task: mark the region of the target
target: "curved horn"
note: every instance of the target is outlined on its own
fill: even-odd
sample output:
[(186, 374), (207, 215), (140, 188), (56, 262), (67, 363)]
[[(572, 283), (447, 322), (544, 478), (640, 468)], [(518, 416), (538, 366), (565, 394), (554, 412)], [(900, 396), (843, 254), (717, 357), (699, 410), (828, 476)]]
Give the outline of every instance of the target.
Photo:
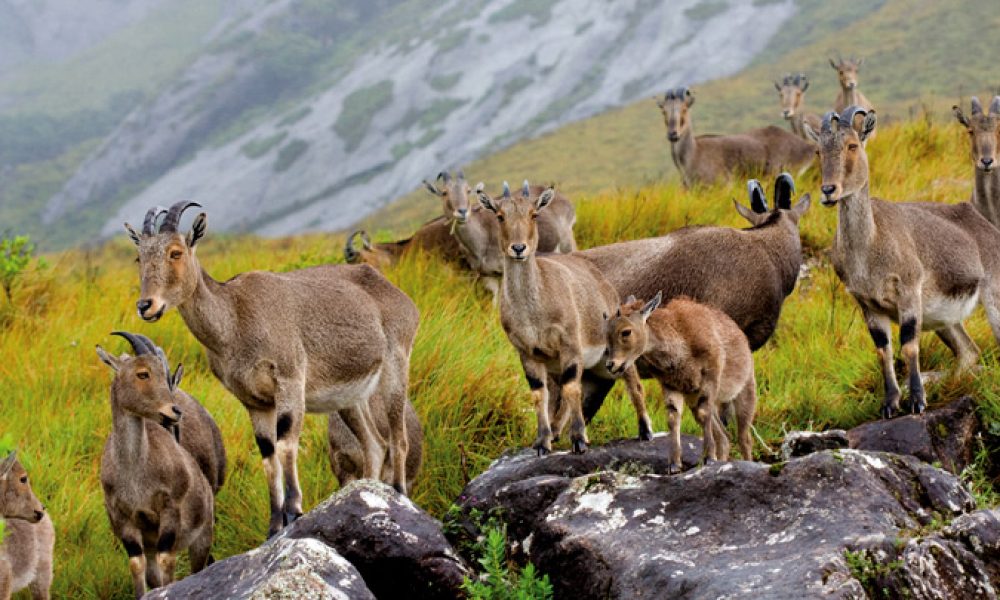
[(372, 250), (372, 245), (371, 240), (369, 235), (366, 230), (361, 230), (361, 236), (364, 249), (368, 250)]
[(122, 331), (112, 331), (111, 335), (119, 336), (127, 340), (131, 346), (135, 356), (138, 356), (152, 353), (155, 354), (155, 346), (151, 347), (152, 343), (149, 339), (144, 336), (134, 334)]
[(675, 89), (675, 94), (677, 98), (683, 100), (689, 93), (688, 87), (681, 86)]
[(503, 184), (503, 190), (502, 197), (506, 198), (510, 198), (511, 197), (511, 193), (510, 188), (508, 182), (504, 181)]
[(195, 202), (184, 201), (180, 201), (171, 206), (160, 228), (159, 232), (169, 232), (173, 233), (177, 231), (183, 212), (187, 209), (193, 207), (201, 207), (201, 205)]
[(521, 194), (523, 198), (528, 198), (530, 195), (530, 188), (529, 183), (527, 179), (524, 179), (522, 187)]
[(758, 180), (752, 179), (747, 181), (747, 189), (750, 201), (751, 209), (754, 213), (762, 214), (768, 212), (768, 207), (765, 195), (763, 189)]
[(464, 182), (465, 180), (464, 170), (459, 170), (457, 174), (457, 179)]
[(995, 96), (991, 102), (989, 109), (989, 115), (1000, 115), (1000, 96)]
[(150, 235), (155, 233), (155, 223), (161, 214), (168, 212), (168, 209), (158, 205), (149, 209), (146, 214), (144, 219), (142, 231), (143, 235)]
[(828, 111), (824, 116), (821, 125), (821, 132), (826, 133), (832, 132), (833, 128), (833, 122), (837, 122), (839, 127), (839, 115), (834, 111)]
[(361, 230), (355, 230), (347, 239), (344, 250), (344, 254), (346, 262), (351, 262), (360, 254), (354, 246), (354, 240), (358, 235), (364, 232)]
[(793, 177), (787, 172), (783, 172), (776, 177), (774, 185), (774, 194), (773, 198), (777, 209), (787, 210), (791, 210), (791, 201), (795, 191), (795, 186)]
[(983, 113), (983, 109), (980, 100), (975, 96), (971, 96), (971, 115), (979, 115)]
[(864, 116), (868, 114), (867, 110), (857, 105), (853, 105), (846, 108), (839, 116), (840, 123), (846, 123), (849, 127), (853, 127), (854, 119), (856, 115), (860, 113)]
[(450, 182), (451, 178), (450, 174), (446, 171), (443, 171), (438, 174), (437, 179), (438, 180), (443, 180), (446, 185)]

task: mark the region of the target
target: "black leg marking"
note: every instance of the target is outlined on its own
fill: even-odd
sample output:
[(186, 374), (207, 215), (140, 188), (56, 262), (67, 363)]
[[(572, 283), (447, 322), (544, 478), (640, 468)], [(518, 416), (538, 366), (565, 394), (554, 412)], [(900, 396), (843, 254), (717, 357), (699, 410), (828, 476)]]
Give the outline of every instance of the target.
[(160, 535), (156, 547), (158, 552), (166, 552), (173, 549), (176, 539), (176, 535), (174, 531), (169, 530)]
[(262, 436), (256, 436), (255, 438), (260, 452), (263, 459), (267, 459), (274, 455), (274, 443), (269, 439)]
[(900, 345), (905, 345), (915, 339), (917, 334), (916, 325), (916, 320), (912, 318), (903, 322), (900, 327)]
[(576, 379), (578, 375), (579, 370), (579, 366), (576, 364), (571, 364), (561, 373), (559, 381), (560, 385), (564, 385)]
[(276, 427), (277, 439), (283, 440), (291, 428), (293, 421), (292, 415), (288, 413), (285, 413), (279, 416)]
[(880, 329), (876, 328), (869, 328), (869, 332), (876, 347), (879, 348), (885, 348), (889, 345), (889, 340), (886, 332)]
[(122, 543), (127, 554), (130, 558), (133, 557), (140, 556), (144, 553), (140, 543), (130, 539), (123, 539)]
[(530, 389), (532, 390), (536, 390), (544, 388), (544, 383), (542, 380), (538, 379), (531, 375), (526, 374), (526, 378)]

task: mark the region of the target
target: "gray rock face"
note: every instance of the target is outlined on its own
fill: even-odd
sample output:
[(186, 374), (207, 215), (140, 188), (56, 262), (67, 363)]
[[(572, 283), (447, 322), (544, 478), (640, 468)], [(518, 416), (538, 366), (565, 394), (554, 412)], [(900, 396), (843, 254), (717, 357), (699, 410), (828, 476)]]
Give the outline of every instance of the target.
[[(843, 553), (863, 540), (880, 536), (891, 540), (941, 519), (956, 517), (974, 508), (974, 501), (955, 476), (911, 457), (846, 449), (814, 453), (774, 465), (738, 461), (694, 469), (677, 476), (599, 472), (573, 478), (519, 465), (523, 460), (542, 464), (545, 459), (506, 457), (470, 484), (459, 503), (501, 507), (517, 550), (551, 578), (557, 597), (595, 598), (810, 597), (865, 598), (865, 589), (849, 569)], [(519, 471), (525, 478), (512, 478)]]
[[(704, 0), (648, 1), (561, 0), (550, 3), (490, 2), (477, 9), (454, 0), (412, 14), (419, 23), (401, 39), (381, 35), (349, 64), (293, 99), (252, 122), (249, 129), (223, 141), (205, 139), (208, 125), (255, 92), (247, 89), (252, 65), (225, 49), (201, 56), (157, 97), (135, 111), (84, 163), (45, 209), (46, 222), (63, 219), (78, 209), (103, 210), (108, 216), (103, 235), (118, 234), (123, 220), (137, 220), (151, 206), (189, 198), (204, 204), (218, 229), (278, 235), (304, 231), (343, 229), (400, 195), (416, 188), (421, 179), (561, 125), (681, 84), (689, 85), (737, 72), (762, 50), (796, 9), (793, 2), (758, 4), (745, 0), (720, 3), (718, 12), (696, 17), (686, 12)], [(265, 4), (226, 35), (251, 37), (270, 20), (296, 10), (291, 0)], [(106, 205), (121, 189), (137, 188), (123, 206)]]
[(863, 541), (855, 549), (862, 557), (867, 567), (858, 573), (870, 590), (888, 597), (910, 598), (914, 600), (946, 600), (954, 598), (994, 599), (998, 597), (997, 589), (1000, 584), (1000, 510), (982, 510), (955, 518), (950, 524), (935, 532), (908, 540), (901, 547), (897, 541), (881, 538)]
[(939, 462), (942, 467), (953, 473), (960, 473), (971, 461), (975, 452), (976, 436), (979, 429), (973, 398), (966, 396), (940, 409), (928, 411), (920, 415), (908, 415), (888, 420), (880, 420), (864, 424), (846, 432), (851, 448), (912, 455), (926, 462)]
[(365, 585), (359, 573), (349, 562), (330, 547), (315, 539), (275, 539), (259, 548), (241, 555), (234, 556), (214, 564), (198, 574), (190, 576), (169, 586), (151, 591), (144, 597), (155, 599), (192, 599), (196, 598), (261, 599), (281, 598), (345, 600), (367, 600), (375, 598)]
[[(474, 511), (484, 514), (501, 514), (508, 527), (508, 534), (512, 540), (523, 540), (532, 532), (536, 518), (578, 477), (601, 471), (620, 471), (635, 475), (644, 473), (667, 474), (670, 461), (669, 437), (661, 432), (650, 441), (620, 440), (592, 447), (585, 454), (556, 452), (538, 458), (533, 450), (527, 449), (506, 454), (497, 460), (485, 471), (468, 484), (456, 502), (462, 512), (451, 525), (453, 543), (462, 548), (462, 543), (479, 536), (478, 525), (470, 515)], [(682, 463), (685, 469), (691, 468), (700, 462), (702, 454), (701, 438), (684, 434), (682, 438)], [(518, 545), (514, 550), (516, 556), (520, 549)]]
[(383, 483), (365, 480), (352, 483), (285, 529), (277, 539), (309, 539), (318, 540), (334, 549), (358, 569), (370, 590), (379, 598), (444, 599), (460, 596), (460, 588), (469, 571), (444, 537), (440, 523), (415, 506), (410, 500)]

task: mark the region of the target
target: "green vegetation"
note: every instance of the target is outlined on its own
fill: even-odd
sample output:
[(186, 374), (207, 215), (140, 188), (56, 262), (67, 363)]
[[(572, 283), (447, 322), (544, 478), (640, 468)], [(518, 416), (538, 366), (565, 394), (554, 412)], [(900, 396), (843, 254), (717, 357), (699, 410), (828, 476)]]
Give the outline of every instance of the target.
[(303, 106), (286, 115), (279, 120), (276, 125), (278, 127), (285, 127), (296, 123), (307, 116), (312, 112), (312, 108), (309, 106)]
[(466, 579), (463, 588), (472, 600), (552, 600), (553, 590), (547, 575), (539, 577), (533, 564), (529, 563), (520, 573), (507, 561), (507, 537), (505, 524), (487, 530), (482, 546), (482, 556), (477, 560), (484, 573), (483, 578), (475, 580)]
[[(118, 352), (124, 348), (108, 332), (123, 329), (146, 334), (163, 347), (172, 361), (185, 363), (184, 389), (202, 401), (220, 425), (230, 459), (230, 476), (219, 497), (215, 555), (219, 559), (257, 546), (266, 532), (267, 491), (247, 413), (211, 374), (204, 351), (174, 310), (153, 325), (136, 318), (135, 247), (122, 235), (104, 247), (48, 255), (52, 269), (26, 271), (13, 294), (16, 318), (0, 322), (0, 397), (4, 398), (5, 426), (32, 467), (35, 491), (50, 509), (58, 531), (54, 597), (125, 598), (131, 593), (125, 556), (108, 528), (98, 477), (99, 456), (110, 425), (107, 368), (94, 356), (94, 343)], [(535, 424), (521, 370), (489, 298), (477, 292), (469, 276), (428, 255), (414, 255), (387, 271), (387, 276), (413, 298), (422, 314), (412, 359), (409, 391), (425, 431), (425, 462), (412, 498), (435, 516), (444, 515), (467, 481), (507, 448), (529, 445)], [(816, 203), (802, 220), (802, 237), (811, 268), (787, 301), (774, 338), (754, 356), (760, 401), (754, 428), (765, 443), (776, 447), (788, 429), (848, 428), (878, 417), (882, 391), (879, 367), (859, 311), (838, 280), (824, 254), (832, 239), (837, 213)], [(743, 182), (685, 191), (672, 181), (577, 197), (577, 241), (584, 248), (616, 241), (658, 235), (685, 225), (705, 223), (744, 226), (729, 200), (746, 196)], [(886, 126), (869, 145), (873, 192), (887, 198), (953, 202), (969, 198), (972, 175), (965, 130), (950, 123), (919, 120)], [(220, 281), (251, 269), (286, 270), (339, 259), (344, 239), (321, 234), (277, 240), (216, 235), (211, 231), (198, 250), (205, 269)], [(984, 351), (981, 373), (949, 376), (927, 387), (931, 408), (968, 393), (977, 399), (981, 420), (1000, 434), (1000, 354), (984, 316), (979, 312), (967, 323), (971, 336)], [(325, 419), (309, 415), (303, 435), (299, 465), (306, 509), (315, 505), (337, 488), (326, 458)], [(622, 386), (618, 385), (587, 431), (594, 444), (635, 435), (635, 418)], [(947, 370), (955, 364), (950, 352), (932, 334), (923, 334), (921, 360), (926, 370)], [(666, 417), (655, 382), (646, 383), (654, 430), (666, 431)], [(975, 481), (995, 495), (995, 463), (985, 454)], [(800, 190), (816, 190), (818, 177), (812, 168), (796, 180)], [(686, 411), (682, 429), (697, 435), (697, 426)], [(980, 502), (993, 503), (997, 497), (979, 493)]]
[(869, 598), (882, 599), (887, 599), (891, 598), (888, 588), (880, 587), (880, 581), (902, 566), (902, 562), (898, 560), (885, 563), (878, 562), (869, 552), (861, 550), (855, 552), (849, 551), (845, 552), (844, 556), (853, 577), (859, 581), (867, 593)]
[(269, 151), (282, 142), (289, 132), (286, 131), (280, 131), (268, 137), (251, 140), (241, 146), (240, 151), (247, 157), (251, 159), (256, 159), (268, 153)]
[(428, 82), (433, 90), (441, 92), (446, 91), (454, 87), (460, 79), (462, 75), (459, 71), (448, 75), (437, 75), (431, 78)]
[(300, 139), (294, 139), (289, 142), (280, 149), (273, 168), (275, 172), (282, 172), (290, 168), (292, 164), (308, 150), (309, 144), (307, 141)]
[[(35, 247), (28, 236), (21, 235), (0, 240), (0, 287), (3, 291), (8, 304), (13, 304), (13, 288), (24, 275), (32, 261), (34, 255)], [(40, 259), (36, 264), (36, 269), (45, 268), (45, 261)]]
[(367, 133), (368, 128), (375, 115), (391, 103), (393, 91), (393, 82), (389, 80), (384, 80), (370, 86), (356, 90), (347, 95), (344, 99), (341, 112), (333, 126), (334, 131), (344, 140), (348, 151), (352, 151), (358, 147)]
[(729, 6), (728, 0), (706, 0), (698, 4), (685, 10), (684, 15), (690, 19), (695, 20), (707, 20), (720, 14), (728, 10)]

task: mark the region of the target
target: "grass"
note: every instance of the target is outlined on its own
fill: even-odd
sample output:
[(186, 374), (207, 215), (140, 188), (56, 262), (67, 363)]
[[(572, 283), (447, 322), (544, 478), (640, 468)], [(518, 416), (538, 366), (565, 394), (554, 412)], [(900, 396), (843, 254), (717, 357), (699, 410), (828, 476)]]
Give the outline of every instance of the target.
[[(247, 413), (210, 373), (204, 352), (174, 310), (156, 324), (144, 324), (135, 315), (138, 282), (134, 249), (124, 235), (103, 247), (46, 255), (50, 269), (28, 275), (15, 291), (15, 306), (0, 306), (8, 317), (0, 320), (0, 392), (5, 430), (15, 442), (57, 527), (55, 597), (127, 597), (130, 592), (125, 556), (109, 530), (97, 474), (100, 454), (111, 424), (107, 392), (112, 375), (94, 354), (95, 343), (120, 352), (125, 345), (108, 333), (119, 328), (147, 334), (164, 348), (172, 363), (184, 362), (186, 375), (182, 387), (204, 403), (221, 427), (230, 460), (229, 478), (218, 499), (215, 555), (220, 558), (258, 546), (266, 530), (267, 492)], [(423, 315), (411, 362), (411, 396), (425, 428), (425, 462), (414, 491), (414, 501), (438, 517), (444, 514), (466, 482), (461, 464), (474, 476), (506, 448), (527, 446), (532, 438), (533, 420), (527, 389), (514, 352), (501, 329), (490, 299), (475, 291), (472, 278), (427, 255), (413, 255), (386, 274), (415, 300)], [(776, 335), (755, 357), (760, 398), (755, 428), (767, 447), (777, 448), (786, 430), (853, 426), (878, 417), (881, 383), (874, 353), (857, 309), (836, 278), (824, 254), (832, 239), (837, 215), (816, 203), (802, 221), (802, 235), (812, 269), (786, 302)], [(577, 201), (577, 238), (581, 247), (656, 235), (690, 224), (708, 223), (741, 226), (730, 199), (745, 197), (742, 182), (685, 191), (673, 181), (585, 196)], [(889, 198), (954, 202), (968, 198), (972, 178), (963, 129), (948, 123), (918, 120), (886, 127), (869, 146), (874, 193)], [(286, 270), (340, 258), (341, 237), (316, 235), (274, 240), (216, 235), (211, 231), (198, 250), (203, 266), (219, 280), (250, 269)], [(968, 392), (981, 399), (978, 409), (984, 421), (1000, 435), (1000, 373), (997, 348), (984, 317), (978, 313), (969, 323), (970, 334), (985, 351), (979, 377), (950, 376), (927, 389), (931, 407)], [(307, 509), (337, 488), (327, 464), (324, 419), (308, 417), (299, 462)], [(634, 417), (621, 385), (617, 386), (588, 431), (595, 444), (635, 435)], [(924, 369), (948, 369), (954, 361), (938, 339), (924, 333), (921, 358)], [(666, 430), (666, 418), (655, 383), (648, 386), (655, 430)], [(981, 500), (996, 501), (985, 466), (974, 476)], [(800, 191), (819, 187), (815, 171), (798, 178)], [(684, 431), (696, 434), (698, 426), (685, 414)], [(754, 447), (762, 458), (771, 456), (759, 441)]]

